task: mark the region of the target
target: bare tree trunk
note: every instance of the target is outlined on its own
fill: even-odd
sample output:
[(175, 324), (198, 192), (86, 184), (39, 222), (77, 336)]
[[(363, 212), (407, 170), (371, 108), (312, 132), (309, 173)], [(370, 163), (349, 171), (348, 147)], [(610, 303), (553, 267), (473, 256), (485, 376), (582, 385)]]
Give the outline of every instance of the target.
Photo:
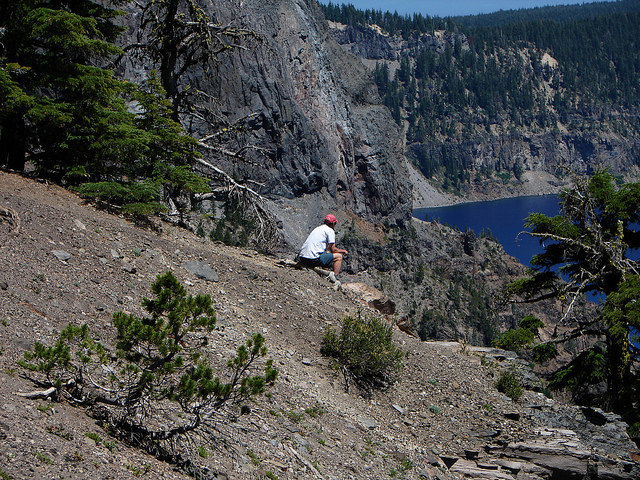
[(607, 348), (608, 364), (607, 393), (609, 405), (612, 411), (622, 414), (629, 411), (632, 407), (632, 387), (631, 364), (630, 345), (628, 328), (623, 331), (615, 331), (617, 326), (607, 330)]
[(0, 133), (0, 165), (12, 170), (23, 171), (25, 162), (25, 153), (26, 131), (23, 118), (18, 114), (10, 114), (3, 118)]

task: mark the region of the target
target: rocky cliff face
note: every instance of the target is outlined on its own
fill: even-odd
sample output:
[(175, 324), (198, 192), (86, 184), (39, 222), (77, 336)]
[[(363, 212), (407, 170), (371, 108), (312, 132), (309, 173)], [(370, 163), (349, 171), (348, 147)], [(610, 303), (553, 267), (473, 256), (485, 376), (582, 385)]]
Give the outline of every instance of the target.
[[(232, 120), (251, 114), (256, 115), (242, 139), (246, 144), (261, 148), (262, 155), (254, 157), (255, 164), (226, 165), (240, 176), (262, 183), (262, 193), (273, 200), (274, 212), (283, 221), (285, 238), (295, 245), (330, 210), (349, 212), (372, 222), (388, 221), (403, 224), (409, 219), (411, 208), (410, 187), (402, 150), (400, 132), (385, 107), (380, 104), (376, 88), (363, 65), (355, 56), (346, 54), (331, 37), (314, 0), (259, 0), (237, 1), (230, 0), (206, 5), (217, 22), (254, 30), (261, 40), (221, 58), (216, 72), (202, 72), (196, 80), (199, 88), (214, 96), (221, 114)], [(223, 157), (215, 161), (225, 163)]]
[[(473, 177), (481, 168), (510, 173), (519, 170), (529, 174), (516, 179), (513, 174), (510, 181), (492, 179), (488, 181), (470, 182), (462, 187), (462, 195), (468, 200), (478, 200), (508, 196), (547, 193), (561, 186), (563, 177), (570, 173), (587, 174), (599, 168), (605, 168), (628, 179), (637, 179), (640, 154), (640, 142), (634, 134), (614, 132), (613, 124), (626, 121), (633, 125), (638, 111), (605, 111), (604, 107), (597, 109), (585, 107), (569, 115), (564, 124), (557, 118), (549, 128), (528, 129), (521, 126), (517, 127), (499, 119), (490, 125), (490, 132), (476, 127), (472, 141), (447, 139), (431, 144), (408, 145), (409, 155), (414, 148), (424, 148), (430, 158), (442, 165), (442, 142), (447, 144), (448, 152), (464, 164)], [(350, 26), (329, 22), (331, 34), (344, 50), (357, 56), (366, 65), (371, 67), (377, 62), (386, 62), (392, 75), (403, 56), (415, 57), (416, 53), (425, 49), (442, 54), (447, 45), (453, 47), (457, 38), (464, 49), (469, 48), (466, 37), (462, 34), (440, 31), (405, 40), (398, 36), (387, 35), (374, 26)], [(530, 182), (530, 177), (540, 173), (549, 174), (557, 178), (548, 177), (546, 184)], [(557, 62), (549, 56), (545, 61), (549, 68), (557, 68)], [(548, 84), (540, 94), (549, 95), (552, 87)], [(430, 206), (427, 200), (420, 206)]]
[[(615, 134), (604, 132), (580, 133), (563, 133), (558, 132), (533, 135), (515, 134), (499, 136), (488, 136), (477, 142), (462, 142), (455, 144), (449, 144), (450, 151), (459, 158), (464, 158), (472, 171), (479, 171), (482, 167), (501, 172), (508, 172), (507, 178), (498, 181), (494, 178), (479, 177), (461, 187), (461, 192), (466, 201), (477, 201), (514, 196), (556, 193), (570, 184), (572, 174), (587, 175), (598, 169), (608, 168), (612, 172), (628, 179), (636, 179), (639, 173), (636, 163), (640, 153), (640, 144), (636, 139), (629, 140)], [(426, 150), (435, 157), (441, 155), (441, 145), (426, 146)], [(428, 200), (415, 199), (414, 208), (434, 206)], [(514, 169), (522, 172), (520, 178), (515, 178)], [(456, 198), (450, 202), (455, 204)]]

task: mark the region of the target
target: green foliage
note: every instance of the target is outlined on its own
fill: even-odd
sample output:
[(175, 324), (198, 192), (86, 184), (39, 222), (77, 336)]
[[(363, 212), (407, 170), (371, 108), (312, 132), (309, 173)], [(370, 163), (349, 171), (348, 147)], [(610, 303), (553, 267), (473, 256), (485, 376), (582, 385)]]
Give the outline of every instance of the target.
[(544, 328), (544, 323), (534, 316), (529, 315), (524, 317), (520, 324), (520, 328), (526, 329), (531, 331), (536, 336), (539, 328)]
[(512, 399), (517, 400), (521, 397), (523, 393), (523, 389), (519, 381), (516, 376), (512, 373), (508, 371), (503, 371), (498, 379), (495, 384), (496, 387), (499, 392), (503, 393)]
[[(171, 104), (164, 98), (165, 94), (156, 77), (156, 72), (151, 72), (146, 84), (132, 91), (132, 99), (138, 103), (139, 111), (132, 120), (134, 128), (140, 133), (141, 142), (135, 160), (120, 170), (120, 175), (112, 175), (110, 180), (95, 182), (85, 182), (76, 189), (82, 196), (112, 205), (120, 206), (124, 212), (145, 215), (151, 215), (166, 211), (166, 207), (161, 202), (163, 189), (175, 194), (182, 192), (201, 193), (209, 191), (206, 179), (192, 171), (190, 164), (199, 155), (195, 149), (197, 143), (195, 139), (186, 135), (180, 124), (171, 118)], [(127, 178), (142, 179), (133, 181)]]
[(283, 411), (283, 414), (291, 421), (295, 423), (299, 423), (303, 420), (304, 416), (304, 412), (297, 412), (294, 410), (290, 410), (288, 411)]
[(398, 380), (398, 376), (403, 367), (402, 361), (403, 353), (393, 342), (393, 330), (378, 317), (367, 318), (359, 315), (355, 317), (349, 316), (344, 319), (341, 332), (338, 336), (331, 328), (323, 336), (321, 348), (321, 354), (337, 359), (357, 386), (368, 393), (377, 388), (387, 388)]
[(305, 413), (307, 414), (314, 419), (322, 415), (326, 412), (322, 406), (318, 405), (314, 406), (315, 407), (305, 409)]
[(553, 377), (548, 386), (551, 390), (566, 389), (573, 392), (581, 393), (591, 386), (606, 381), (607, 375), (607, 360), (604, 352), (598, 345), (592, 349), (584, 352), (579, 355), (567, 365), (554, 373)]
[(109, 204), (123, 207), (123, 211), (131, 213), (152, 214), (165, 211), (168, 209), (159, 202), (160, 198), (160, 185), (149, 182), (100, 182), (84, 183), (77, 188), (78, 193), (85, 198), (91, 198), (97, 201)]
[(166, 209), (160, 204), (162, 189), (195, 193), (209, 191), (205, 180), (191, 171), (191, 165), (197, 156), (197, 141), (186, 134), (178, 122), (172, 118), (174, 111), (155, 73), (151, 72), (145, 84), (137, 86), (116, 78), (112, 68), (114, 57), (123, 51), (114, 43), (124, 27), (116, 26), (116, 19), (122, 12), (108, 8), (105, 3), (89, 0), (35, 3), (27, 0), (18, 0), (0, 8), (0, 23), (3, 27), (0, 78), (0, 164), (21, 171), (27, 153), (40, 174), (80, 187), (81, 195), (120, 207), (126, 212), (150, 216)]
[[(93, 341), (87, 325), (80, 326), (68, 325), (61, 333), (59, 338), (53, 345), (48, 347), (40, 342), (34, 342), (33, 351), (24, 352), (24, 360), (17, 362), (25, 369), (43, 374), (47, 382), (59, 388), (68, 381), (81, 376), (87, 365), (91, 360), (91, 356), (95, 355), (104, 360), (105, 356), (105, 350), (103, 346)], [(73, 348), (75, 355), (71, 354)]]
[(247, 451), (247, 455), (251, 458), (252, 462), (254, 465), (258, 465), (261, 463), (261, 459), (259, 455), (258, 455), (250, 449)]
[(209, 233), (209, 238), (213, 241), (220, 241), (227, 245), (244, 247), (248, 246), (250, 237), (258, 230), (254, 222), (246, 216), (241, 204), (231, 198), (225, 205), (225, 209), (224, 218), (219, 219)]
[(204, 446), (199, 446), (197, 449), (197, 451), (198, 455), (202, 458), (206, 458), (209, 456), (209, 452), (207, 450)]
[(47, 455), (37, 451), (31, 453), (39, 460), (46, 464), (51, 465), (54, 463)]
[(499, 338), (495, 339), (492, 343), (494, 347), (517, 352), (521, 352), (523, 348), (531, 346), (537, 334), (539, 328), (543, 328), (544, 324), (540, 320), (533, 316), (527, 316), (520, 322), (518, 330), (508, 330), (502, 334)]
[(125, 465), (125, 467), (129, 470), (137, 477), (144, 475), (150, 472), (152, 467), (149, 463), (142, 465), (141, 467), (129, 464)]
[[(101, 65), (122, 51), (113, 43), (124, 27), (115, 26), (114, 19), (120, 13), (98, 2), (83, 0), (75, 2), (32, 2), (28, 0), (18, 0), (0, 9), (0, 23), (4, 28), (2, 65), (12, 65), (0, 79), (10, 97), (7, 107), (0, 115), (2, 122), (0, 133), (0, 164), (10, 164), (14, 168), (22, 169), (26, 151), (39, 169), (61, 178), (70, 168), (98, 174), (104, 171), (103, 162), (112, 162), (115, 170), (121, 159), (129, 155), (137, 140), (127, 137), (129, 143), (123, 148), (122, 138), (128, 130), (132, 116), (128, 111), (123, 97), (127, 84), (116, 79), (110, 69), (103, 69)], [(6, 142), (15, 142), (13, 147)]]
[(400, 467), (399, 467), (401, 472), (406, 472), (412, 469), (413, 468), (413, 464), (409, 459), (405, 457), (401, 462)]
[(557, 349), (554, 345), (550, 344), (539, 344), (532, 347), (533, 360), (538, 363), (544, 363), (549, 361), (557, 357), (558, 353)]
[[(602, 318), (606, 335), (606, 354), (598, 346), (582, 354), (571, 364), (560, 371), (550, 386), (567, 388), (576, 392), (583, 392), (581, 386), (607, 381), (607, 393), (605, 403), (620, 415), (634, 417), (636, 408), (631, 399), (637, 396), (637, 375), (632, 367), (640, 352), (630, 341), (632, 331), (640, 326), (640, 312), (636, 306), (640, 293), (640, 278), (636, 273), (636, 262), (630, 259), (640, 247), (640, 236), (637, 226), (640, 220), (640, 183), (631, 183), (619, 187), (614, 177), (602, 169), (587, 180), (576, 180), (576, 187), (561, 194), (561, 214), (554, 217), (548, 217), (539, 213), (528, 216), (527, 225), (534, 235), (544, 242), (544, 252), (533, 257), (531, 275), (510, 285), (510, 292), (529, 302), (555, 297), (571, 305), (584, 294), (594, 292), (605, 298)], [(554, 353), (549, 346), (544, 351), (541, 346), (537, 353), (543, 359)]]
[[(129, 440), (148, 447), (166, 442), (167, 448), (175, 448), (179, 442), (170, 441), (177, 436), (195, 434), (215, 421), (219, 421), (216, 416), (223, 406), (240, 406), (241, 413), (249, 413), (243, 402), (261, 393), (276, 380), (278, 373), (270, 360), (265, 361), (261, 374), (257, 362), (267, 354), (264, 338), (258, 333), (238, 347), (236, 355), (220, 368), (215, 369), (211, 362), (212, 355), (208, 347), (208, 337), (215, 327), (216, 320), (210, 295), (191, 296), (170, 271), (158, 276), (151, 288), (155, 296), (142, 302), (148, 316), (144, 318), (120, 311), (112, 315), (116, 332), (115, 351), (107, 355), (103, 346), (92, 340), (88, 327), (68, 326), (51, 348), (36, 342), (33, 352), (26, 352), (22, 365), (30, 371), (44, 375), (48, 381), (81, 403), (87, 397), (85, 389), (98, 388), (91, 396), (92, 401), (104, 404), (103, 419), (116, 435), (126, 435)], [(168, 418), (165, 414), (169, 407), (181, 412)], [(83, 378), (91, 378), (91, 385), (84, 385)]]
[(100, 444), (102, 441), (101, 437), (97, 434), (94, 432), (89, 432), (85, 433), (85, 436), (93, 440), (96, 444)]

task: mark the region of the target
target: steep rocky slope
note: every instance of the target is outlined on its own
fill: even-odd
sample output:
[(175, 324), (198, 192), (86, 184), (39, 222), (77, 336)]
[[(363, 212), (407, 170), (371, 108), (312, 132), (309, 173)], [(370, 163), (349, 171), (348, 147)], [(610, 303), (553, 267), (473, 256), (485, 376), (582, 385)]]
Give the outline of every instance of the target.
[[(411, 188), (402, 148), (400, 130), (394, 123), (387, 108), (381, 105), (377, 90), (366, 69), (355, 56), (348, 54), (331, 38), (315, 0), (226, 0), (199, 2), (217, 23), (255, 31), (259, 39), (246, 42), (246, 47), (220, 56), (214, 69), (193, 71), (182, 80), (184, 84), (212, 96), (214, 113), (231, 123), (251, 115), (239, 137), (238, 148), (246, 148), (247, 163), (212, 153), (209, 159), (240, 179), (251, 179), (253, 186), (273, 201), (272, 212), (282, 222), (285, 240), (293, 244), (300, 244), (310, 227), (330, 209), (349, 211), (371, 222), (407, 223), (411, 211)], [(203, 136), (212, 132), (192, 118), (185, 122), (196, 136)], [(136, 22), (137, 16), (132, 13), (125, 20), (131, 24), (130, 37), (125, 37), (125, 43), (140, 33)], [(130, 67), (126, 75), (135, 80), (140, 72)]]
[[(448, 338), (465, 338), (479, 344), (489, 341), (494, 331), (514, 325), (520, 320), (510, 312), (500, 320), (480, 327), (475, 319), (470, 326), (453, 324), (461, 317), (452, 314), (447, 291), (459, 288), (462, 281), (475, 284), (484, 297), (497, 297), (503, 282), (518, 270), (511, 265), (485, 268), (492, 261), (488, 247), (469, 254), (461, 251), (462, 236), (451, 234), (447, 244), (457, 243), (454, 248), (440, 247), (443, 243), (434, 229), (424, 228), (411, 219), (411, 208), (415, 205), (451, 203), (461, 199), (439, 193), (412, 167), (408, 166), (404, 153), (403, 134), (381, 102), (375, 85), (365, 64), (335, 42), (314, 0), (271, 0), (266, 2), (225, 0), (221, 2), (201, 2), (219, 23), (253, 30), (260, 39), (220, 57), (214, 69), (193, 71), (183, 82), (213, 96), (216, 114), (231, 121), (255, 115), (238, 136), (236, 148), (259, 147), (247, 150), (251, 163), (231, 162), (227, 157), (210, 154), (207, 159), (241, 179), (250, 179), (250, 185), (267, 198), (283, 240), (276, 248), (279, 253), (291, 255), (329, 210), (337, 213), (342, 225), (353, 220), (356, 226), (348, 246), (352, 253), (345, 267), (352, 273), (368, 272), (366, 283), (393, 293), (400, 315), (408, 315), (418, 328), (425, 311), (448, 318), (438, 334)], [(499, 192), (490, 185), (478, 185), (474, 198), (491, 198), (496, 195), (532, 194), (557, 190), (561, 183), (549, 187), (549, 177), (530, 174), (530, 188), (506, 186)], [(205, 236), (212, 232), (224, 206), (204, 202), (197, 205), (191, 224), (200, 225)], [(423, 266), (428, 277), (435, 271), (446, 270), (449, 279), (430, 289), (412, 283)], [(411, 232), (417, 233), (411, 241), (388, 242), (384, 237)], [(190, 118), (187, 123), (196, 136), (211, 133)], [(139, 35), (133, 14), (128, 16), (132, 36)], [(467, 303), (473, 293), (464, 285), (463, 303)], [(138, 71), (130, 70), (127, 74), (136, 79)], [(510, 155), (505, 146), (501, 156)], [(387, 256), (382, 263), (374, 259)]]
[[(285, 267), (276, 259), (214, 243), (164, 224), (161, 233), (139, 228), (128, 220), (100, 212), (63, 189), (0, 172), (0, 469), (5, 478), (80, 478), (84, 479), (131, 478), (186, 478), (185, 473), (128, 446), (125, 440), (110, 437), (82, 406), (74, 407), (45, 399), (29, 399), (18, 394), (42, 388), (29, 381), (15, 363), (36, 340), (49, 345), (67, 323), (87, 323), (106, 342), (113, 336), (111, 316), (118, 309), (140, 314), (140, 303), (156, 275), (170, 269), (191, 292), (211, 294), (218, 315), (218, 330), (210, 345), (224, 361), (251, 332), (263, 332), (280, 375), (271, 395), (257, 400), (250, 415), (221, 419), (219, 429), (226, 441), (206, 439), (188, 446), (189, 453), (217, 479), (270, 479), (490, 478), (638, 478), (638, 452), (615, 417), (596, 410), (582, 410), (547, 399), (541, 393), (527, 392), (518, 403), (497, 392), (494, 383), (502, 368), (527, 368), (504, 352), (473, 348), (453, 342), (424, 342), (395, 329), (395, 341), (407, 354), (401, 383), (368, 399), (344, 390), (343, 379), (319, 353), (320, 338), (328, 326), (338, 327), (344, 314), (370, 311), (350, 289), (336, 290), (313, 272)], [(195, 275), (193, 266), (208, 267), (207, 279)], [(357, 283), (358, 277), (345, 276), (345, 283)], [(206, 459), (197, 453), (198, 446), (207, 449)]]
[[(441, 154), (442, 144), (446, 144), (450, 155), (463, 160), (472, 177), (480, 168), (506, 172), (506, 177), (517, 169), (523, 172), (520, 178), (483, 177), (463, 185), (460, 194), (466, 201), (555, 192), (562, 187), (568, 172), (583, 175), (599, 168), (605, 168), (628, 179), (636, 179), (639, 174), (637, 164), (639, 144), (637, 137), (632, 132), (635, 127), (621, 129), (615, 128), (616, 122), (625, 121), (630, 125), (637, 125), (638, 110), (634, 108), (617, 110), (610, 105), (600, 109), (582, 108), (562, 120), (555, 114), (553, 124), (545, 128), (531, 128), (513, 124), (506, 118), (495, 119), (487, 131), (480, 125), (475, 125), (471, 138), (464, 140), (443, 137), (436, 141), (427, 141), (423, 144), (406, 145), (409, 152), (414, 148), (422, 149), (421, 155), (437, 159), (442, 166), (445, 162)], [(439, 30), (416, 37), (404, 38), (400, 35), (389, 35), (375, 25), (359, 25), (351, 26), (329, 21), (331, 35), (348, 53), (356, 55), (371, 71), (377, 63), (387, 64), (392, 77), (400, 65), (400, 58), (409, 58), (414, 62), (417, 52), (430, 51), (439, 55), (459, 41), (462, 50), (469, 49), (469, 41), (463, 33)], [(563, 73), (563, 66), (547, 52), (538, 52), (545, 66), (551, 71)], [(417, 195), (415, 206), (434, 206), (440, 200)], [(547, 81), (537, 94), (552, 97), (555, 88)], [(590, 128), (576, 127), (582, 123), (590, 125)], [(527, 57), (526, 49), (520, 52), (523, 58)], [(553, 110), (552, 102), (547, 102), (549, 108)]]

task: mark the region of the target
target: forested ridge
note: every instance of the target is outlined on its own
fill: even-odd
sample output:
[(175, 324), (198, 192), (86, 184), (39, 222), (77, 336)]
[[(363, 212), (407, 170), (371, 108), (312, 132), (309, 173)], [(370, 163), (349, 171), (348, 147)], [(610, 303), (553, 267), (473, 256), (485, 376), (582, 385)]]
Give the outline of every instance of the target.
[(431, 16), (427, 14), (417, 13), (410, 15), (404, 15), (394, 12), (371, 9), (359, 10), (350, 3), (328, 2), (320, 2), (322, 8), (328, 19), (350, 25), (361, 24), (376, 24), (383, 27), (385, 31), (392, 35), (402, 32), (406, 34), (413, 31), (425, 33), (431, 28), (443, 28), (451, 22), (457, 25), (466, 27), (495, 26), (512, 23), (536, 20), (551, 20), (562, 23), (571, 20), (577, 20), (605, 14), (637, 12), (639, 0), (619, 0), (615, 2), (594, 2), (577, 5), (565, 5), (524, 8), (516, 10), (502, 10), (492, 13), (473, 15), (447, 17)]
[[(479, 141), (484, 138), (511, 135), (567, 132), (574, 135), (597, 132), (614, 133), (626, 138), (636, 137), (640, 129), (637, 106), (640, 99), (640, 61), (637, 54), (637, 46), (640, 35), (640, 1), (621, 1), (596, 3), (579, 6), (526, 9), (474, 17), (485, 20), (472, 23), (468, 17), (440, 18), (419, 15), (405, 16), (372, 10), (358, 11), (350, 5), (337, 6), (330, 3), (323, 7), (327, 19), (353, 26), (376, 24), (389, 35), (401, 38), (406, 42), (397, 64), (380, 58), (373, 73), (383, 100), (399, 124), (406, 122), (406, 136), (411, 154), (427, 178), (440, 174), (443, 188), (458, 188), (474, 179), (493, 172), (472, 168), (470, 159), (460, 155), (455, 145)], [(521, 176), (522, 168), (516, 162), (505, 175)], [(428, 40), (434, 37), (442, 38), (440, 45)], [(637, 156), (632, 160), (636, 165), (640, 160)]]

